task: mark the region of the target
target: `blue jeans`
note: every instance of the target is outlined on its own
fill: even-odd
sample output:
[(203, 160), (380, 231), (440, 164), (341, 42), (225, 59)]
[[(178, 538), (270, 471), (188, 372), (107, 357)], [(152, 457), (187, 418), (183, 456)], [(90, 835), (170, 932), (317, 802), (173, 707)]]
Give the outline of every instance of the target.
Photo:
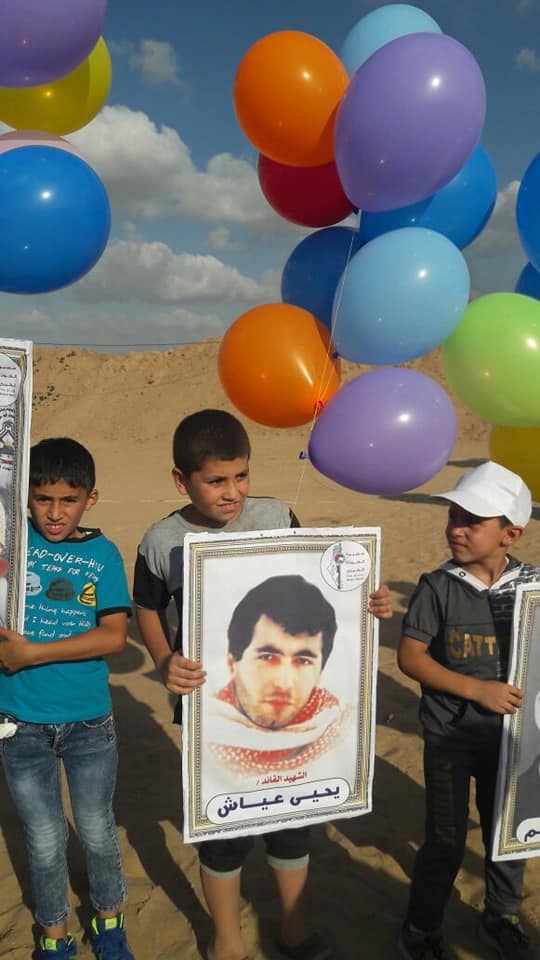
[(111, 911), (119, 909), (126, 897), (118, 839), (112, 806), (117, 766), (116, 734), (112, 714), (91, 720), (59, 724), (38, 724), (19, 722), (17, 733), (11, 738), (0, 740), (4, 770), (10, 792), (24, 826), (28, 860), (34, 894), (36, 919), (43, 927), (56, 926), (68, 917), (66, 848), (68, 833), (61, 797), (60, 760), (64, 763), (76, 829), (85, 852), (91, 900), (96, 911)]

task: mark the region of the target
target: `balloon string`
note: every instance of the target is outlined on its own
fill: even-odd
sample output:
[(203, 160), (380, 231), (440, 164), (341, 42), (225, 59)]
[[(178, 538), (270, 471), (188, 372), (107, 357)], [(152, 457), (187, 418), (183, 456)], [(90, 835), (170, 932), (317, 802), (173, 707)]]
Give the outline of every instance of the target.
[[(331, 375), (330, 360), (335, 358), (333, 339), (339, 313), (345, 279), (348, 270), (357, 233), (359, 229), (360, 213), (358, 210), (356, 214), (357, 220), (356, 228), (351, 231), (351, 237), (348, 250), (346, 264), (338, 285), (337, 292), (333, 305), (330, 330), (331, 338), (327, 349), (320, 380), (319, 398), (314, 405), (313, 414), (309, 428), (307, 441), (308, 445), (316, 421), (324, 406), (321, 399), (330, 381)], [(297, 507), (307, 468), (309, 457), (301, 457), (302, 463), (294, 499), (291, 506), (292, 512), (296, 513)]]

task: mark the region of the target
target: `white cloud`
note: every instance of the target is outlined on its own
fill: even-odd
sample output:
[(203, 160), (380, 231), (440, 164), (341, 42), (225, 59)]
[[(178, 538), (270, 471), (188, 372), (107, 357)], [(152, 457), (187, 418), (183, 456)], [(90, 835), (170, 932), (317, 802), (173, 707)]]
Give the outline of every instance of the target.
[(519, 187), (519, 181), (512, 181), (499, 192), (493, 214), (488, 224), (474, 243), (464, 251), (471, 275), (471, 283), (478, 295), (495, 291), (510, 291), (514, 289), (518, 277), (527, 259), (521, 247), (515, 219), (516, 200)]
[[(211, 157), (204, 171), (197, 169), (191, 157), (190, 151), (175, 129), (165, 126), (157, 127), (144, 112), (132, 110), (124, 106), (106, 106), (91, 123), (68, 138), (104, 181), (115, 213), (137, 220), (172, 219), (248, 227), (251, 241), (259, 241), (271, 234), (298, 241), (302, 236), (311, 231), (288, 222), (274, 212), (263, 196), (254, 166), (247, 161), (225, 153)], [(11, 129), (0, 122), (0, 134)]]
[(150, 86), (159, 86), (166, 85), (179, 87), (184, 85), (180, 76), (177, 56), (173, 46), (168, 42), (142, 38), (137, 45), (130, 41), (110, 42), (109, 45), (112, 53), (127, 58), (129, 67), (132, 71), (140, 73), (144, 82)]
[(115, 208), (125, 211), (131, 216), (149, 219), (170, 217), (242, 224), (271, 224), (280, 220), (268, 205), (262, 194), (254, 167), (246, 161), (227, 154), (220, 154), (210, 158), (205, 171), (199, 171), (193, 162), (188, 148), (176, 131), (166, 126), (158, 128), (145, 113), (122, 106), (107, 106), (89, 125), (69, 138), (103, 179)]
[(515, 212), (517, 195), (519, 188), (519, 181), (511, 181), (508, 185), (498, 192), (495, 208), (487, 225), (477, 239), (466, 251), (467, 256), (488, 256), (516, 252), (519, 247), (519, 243), (515, 219)]
[(219, 226), (210, 231), (207, 242), (208, 248), (218, 251), (233, 251), (242, 249), (243, 245), (233, 239), (230, 229), (224, 226)]
[(534, 73), (540, 71), (540, 58), (535, 50), (531, 48), (522, 48), (515, 56), (515, 62), (518, 68), (519, 69), (528, 71)]
[(174, 253), (166, 244), (159, 242), (140, 243), (129, 240), (122, 240), (110, 245), (97, 265), (86, 277), (72, 288), (75, 299), (86, 302), (137, 300), (148, 304), (203, 302), (233, 300), (249, 303), (264, 299), (268, 286), (267, 282), (260, 283), (243, 275), (236, 268), (226, 265), (214, 256), (183, 253)]
[(271, 302), (281, 302), (281, 283), (282, 271), (269, 269), (264, 271), (261, 280), (262, 296), (261, 301), (266, 303)]

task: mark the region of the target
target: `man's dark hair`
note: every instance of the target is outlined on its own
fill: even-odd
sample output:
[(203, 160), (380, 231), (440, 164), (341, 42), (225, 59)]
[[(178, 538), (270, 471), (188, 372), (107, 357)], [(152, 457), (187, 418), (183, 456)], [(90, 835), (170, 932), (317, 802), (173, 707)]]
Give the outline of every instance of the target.
[(187, 477), (202, 468), (206, 459), (212, 457), (220, 460), (229, 461), (242, 457), (249, 457), (251, 452), (249, 439), (245, 429), (238, 419), (228, 412), (214, 409), (206, 409), (187, 416), (181, 421), (176, 429), (173, 439), (173, 459), (175, 466)]
[(324, 666), (332, 650), (337, 627), (334, 608), (325, 598), (317, 586), (308, 582), (301, 575), (284, 575), (269, 578), (250, 590), (237, 605), (233, 613), (228, 629), (228, 648), (235, 661), (240, 660), (244, 651), (251, 642), (254, 629), (260, 617), (265, 615), (293, 637), (303, 634), (314, 636), (322, 632), (322, 666)]
[(61, 481), (74, 488), (83, 488), (89, 493), (95, 488), (95, 464), (92, 456), (82, 444), (70, 438), (49, 438), (41, 441), (30, 448), (29, 486), (41, 486), (45, 484), (51, 484)]

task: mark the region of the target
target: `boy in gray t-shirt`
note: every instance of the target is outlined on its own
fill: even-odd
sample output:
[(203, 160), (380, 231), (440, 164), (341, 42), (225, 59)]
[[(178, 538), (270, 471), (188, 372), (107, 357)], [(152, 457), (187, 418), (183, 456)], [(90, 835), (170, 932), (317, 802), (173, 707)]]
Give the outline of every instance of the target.
[[(229, 413), (217, 410), (203, 410), (185, 418), (178, 426), (173, 439), (173, 479), (179, 493), (190, 500), (187, 505), (153, 525), (146, 533), (139, 548), (135, 569), (134, 598), (139, 629), (167, 689), (179, 697), (175, 713), (175, 722), (181, 722), (181, 699), (206, 681), (202, 664), (188, 660), (182, 653), (181, 625), (173, 641), (169, 636), (164, 616), (170, 600), (174, 598), (180, 626), (182, 622), (183, 543), (185, 533), (216, 530), (243, 531), (286, 528), (300, 525), (292, 511), (278, 499), (249, 497), (249, 439), (241, 423)], [(303, 902), (309, 863), (309, 832), (307, 827), (272, 832), (264, 837), (269, 862), (275, 877), (281, 911), (279, 948), (283, 955), (297, 960), (332, 960), (332, 951), (321, 934), (308, 932)], [(241, 868), (253, 841), (251, 837), (207, 841), (199, 845), (201, 881), (214, 927), (214, 937), (208, 952), (209, 960), (247, 960), (240, 928), (239, 905)], [(370, 608), (376, 616), (384, 618), (392, 616), (389, 589), (383, 585), (370, 599)]]
[(416, 857), (406, 919), (402, 929), (399, 947), (402, 960), (450, 960), (441, 933), (444, 911), (463, 858), (468, 822), (470, 780), (476, 780), (476, 800), (485, 848), (485, 898), (480, 933), (503, 960), (538, 960), (538, 953), (530, 944), (517, 916), (522, 897), (524, 860), (492, 861), (491, 856), (494, 799), (503, 717), (521, 708), (523, 692), (507, 682), (510, 637), (516, 585), (540, 580), (540, 567), (518, 561), (507, 552), (520, 540), (531, 513), (531, 494), (521, 477), (491, 460), (463, 475), (453, 491), (439, 495), (450, 502), (446, 533), (452, 560), (420, 578), (405, 615), (397, 659), (403, 672), (422, 684), (420, 715), (423, 728), (426, 817), (426, 838)]

